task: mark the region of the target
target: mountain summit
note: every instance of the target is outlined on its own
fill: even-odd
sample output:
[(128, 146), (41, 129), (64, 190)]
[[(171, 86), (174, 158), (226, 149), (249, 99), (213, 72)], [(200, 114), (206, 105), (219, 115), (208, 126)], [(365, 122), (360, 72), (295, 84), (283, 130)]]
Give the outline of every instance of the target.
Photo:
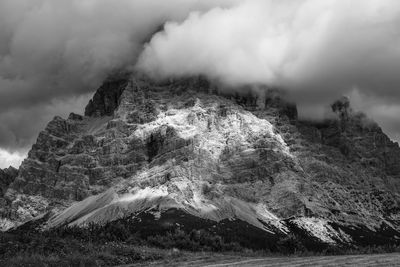
[(336, 117), (322, 122), (309, 122), (298, 120), (296, 106), (285, 101), (277, 90), (268, 90), (262, 98), (248, 87), (247, 94), (230, 93), (202, 78), (184, 79), (162, 83), (128, 75), (110, 78), (99, 88), (85, 110), (85, 115), (71, 114), (67, 120), (56, 116), (41, 133), (19, 170), (16, 179), (6, 185), (1, 203), (1, 225), (4, 230), (47, 215), (43, 227), (48, 228), (68, 225), (86, 226), (92, 223), (101, 224), (124, 218), (134, 218), (139, 228), (149, 224), (161, 228), (171, 227), (206, 228), (229, 234), (235, 233), (262, 242), (294, 233), (324, 244), (374, 244), (378, 242), (396, 242), (400, 234), (400, 147), (385, 135), (379, 126), (360, 113), (353, 112), (346, 97), (331, 105)]

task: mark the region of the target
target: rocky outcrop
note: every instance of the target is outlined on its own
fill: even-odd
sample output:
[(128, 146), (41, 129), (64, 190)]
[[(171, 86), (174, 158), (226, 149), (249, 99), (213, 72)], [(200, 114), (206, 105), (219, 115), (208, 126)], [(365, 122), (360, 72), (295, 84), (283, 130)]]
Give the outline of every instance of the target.
[[(363, 169), (373, 170), (376, 173), (393, 178), (395, 181), (400, 180), (400, 163), (399, 165), (400, 151), (399, 144), (391, 140), (382, 130), (377, 124), (368, 118), (362, 113), (353, 111), (350, 106), (348, 99), (345, 98), (335, 102), (331, 109), (337, 114), (337, 120), (328, 120), (321, 123), (314, 124), (305, 122), (300, 124), (301, 130), (313, 128), (313, 132), (305, 133), (305, 137), (310, 141), (337, 148), (346, 159), (352, 163), (357, 163), (361, 165)], [(396, 190), (400, 189), (396, 187)]]
[[(298, 121), (296, 106), (284, 100), (280, 91), (248, 87), (241, 90), (249, 93), (234, 94), (201, 78), (155, 82), (137, 76), (108, 80), (99, 90), (86, 108), (85, 116), (72, 114), (66, 119), (55, 117), (41, 134), (5, 195), (8, 203), (2, 214), (8, 221), (7, 226), (24, 222), (49, 211), (56, 213), (48, 222), (48, 228), (63, 225), (84, 225), (90, 223), (103, 223), (125, 217), (151, 212), (157, 218), (172, 209), (207, 221), (237, 220), (272, 234), (287, 234), (293, 231), (306, 233), (326, 243), (354, 242), (354, 229), (367, 229), (381, 235), (381, 227), (396, 232), (400, 230), (399, 146), (388, 138), (377, 125), (361, 114), (353, 112), (344, 99), (332, 106), (338, 118), (319, 123)], [(384, 237), (393, 241), (394, 236)], [(261, 90), (264, 94), (255, 94)]]
[(18, 170), (13, 167), (9, 166), (11, 167), (4, 169), (0, 169), (0, 197), (3, 197), (9, 186), (14, 180), (16, 177), (18, 173)]
[(127, 85), (127, 79), (126, 75), (121, 74), (119, 75), (109, 77), (97, 91), (92, 99), (88, 104), (85, 109), (85, 116), (97, 117), (106, 116), (111, 116), (119, 104), (119, 100), (122, 93)]
[(3, 229), (7, 229), (15, 225), (15, 222), (11, 221), (8, 217), (8, 211), (10, 210), (9, 203), (4, 197), (5, 194), (9, 188), (10, 184), (14, 181), (18, 174), (18, 170), (10, 166), (9, 168), (4, 169), (0, 169), (0, 230)]

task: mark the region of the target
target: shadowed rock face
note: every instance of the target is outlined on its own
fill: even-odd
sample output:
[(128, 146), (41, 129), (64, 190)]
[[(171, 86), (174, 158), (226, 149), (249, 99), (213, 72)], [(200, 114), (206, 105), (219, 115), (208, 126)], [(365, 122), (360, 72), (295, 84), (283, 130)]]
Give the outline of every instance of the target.
[(0, 197), (2, 197), (5, 193), (7, 190), (9, 186), (14, 180), (17, 176), (18, 174), (18, 170), (10, 166), (11, 167), (2, 170), (1, 168), (0, 171)]
[(10, 185), (4, 197), (2, 212), (2, 229), (30, 220), (51, 210), (55, 214), (47, 223), (48, 228), (63, 225), (84, 225), (92, 222), (103, 223), (150, 210), (157, 216), (172, 209), (209, 221), (239, 220), (269, 233), (282, 235), (294, 231), (310, 235), (325, 243), (354, 242), (350, 226), (377, 232), (385, 225), (395, 232), (400, 229), (399, 146), (388, 138), (377, 125), (362, 115), (336, 104), (337, 119), (319, 123), (298, 121), (296, 107), (282, 99), (279, 91), (269, 91), (261, 98), (251, 92), (247, 95), (229, 94), (202, 78), (156, 83), (143, 78), (119, 77), (106, 81), (85, 109), (85, 116), (71, 114), (68, 119), (54, 118), (43, 131), (19, 170), (18, 176)]
[(96, 117), (107, 116), (111, 116), (117, 108), (119, 104), (119, 100), (124, 90), (127, 85), (127, 78), (122, 75), (121, 76), (108, 78), (99, 89), (98, 89), (93, 98), (85, 108), (85, 116)]

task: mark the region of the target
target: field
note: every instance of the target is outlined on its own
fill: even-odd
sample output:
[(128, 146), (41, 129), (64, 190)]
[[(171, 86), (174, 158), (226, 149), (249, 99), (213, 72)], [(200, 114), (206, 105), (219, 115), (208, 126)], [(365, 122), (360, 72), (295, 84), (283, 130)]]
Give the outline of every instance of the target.
[(394, 253), (392, 254), (355, 255), (333, 256), (296, 257), (244, 257), (221, 255), (209, 255), (197, 256), (189, 258), (175, 259), (173, 262), (169, 261), (156, 261), (151, 263), (131, 265), (127, 265), (123, 267), (149, 266), (168, 266), (213, 267), (222, 267), (235, 266), (254, 267), (258, 266), (273, 267), (291, 266), (295, 267), (304, 266), (351, 266), (400, 266), (400, 253)]

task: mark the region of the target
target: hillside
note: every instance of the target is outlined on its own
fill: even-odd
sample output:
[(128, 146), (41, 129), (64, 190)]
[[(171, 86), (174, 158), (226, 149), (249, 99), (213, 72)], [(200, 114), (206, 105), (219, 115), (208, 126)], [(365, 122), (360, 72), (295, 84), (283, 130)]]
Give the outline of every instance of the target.
[(110, 78), (99, 88), (85, 110), (85, 115), (72, 114), (66, 119), (55, 117), (41, 133), (19, 170), (18, 175), (6, 188), (1, 204), (2, 230), (42, 217), (45, 213), (50, 218), (41, 226), (47, 229), (63, 226), (86, 226), (92, 223), (103, 225), (111, 221), (134, 217), (136, 228), (151, 231), (174, 228), (191, 229), (204, 229), (227, 236), (244, 231), (243, 239), (236, 240), (251, 244), (251, 238), (259, 238), (258, 243), (262, 246), (280, 237), (295, 234), (310, 242), (335, 245), (346, 244), (363, 245), (397, 243), (400, 236), (400, 147), (385, 135), (379, 126), (360, 113), (352, 111), (347, 99), (341, 99), (331, 107), (337, 118), (319, 122), (302, 121), (298, 119), (295, 105), (286, 102), (278, 90), (268, 90), (262, 98), (251, 86), (229, 90), (199, 78), (155, 82), (143, 77), (124, 75)]

